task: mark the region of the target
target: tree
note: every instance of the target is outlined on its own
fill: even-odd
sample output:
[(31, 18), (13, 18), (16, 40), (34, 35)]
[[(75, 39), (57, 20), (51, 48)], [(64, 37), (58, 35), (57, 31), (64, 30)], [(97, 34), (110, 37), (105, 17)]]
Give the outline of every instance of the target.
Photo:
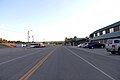
[(65, 45), (70, 43), (69, 42), (69, 41), (67, 37), (65, 37)]
[(73, 47), (74, 44), (74, 42), (73, 44), (74, 40), (73, 38), (70, 38), (70, 42)]
[(74, 40), (76, 43), (77, 39), (77, 36), (74, 36)]
[(77, 45), (77, 36), (74, 36), (73, 41), (73, 45)]
[(2, 43), (2, 38), (0, 38), (0, 43)]
[(88, 36), (84, 37), (86, 38), (86, 42), (89, 42), (89, 37)]
[(2, 39), (2, 42), (5, 43), (8, 41), (6, 39)]

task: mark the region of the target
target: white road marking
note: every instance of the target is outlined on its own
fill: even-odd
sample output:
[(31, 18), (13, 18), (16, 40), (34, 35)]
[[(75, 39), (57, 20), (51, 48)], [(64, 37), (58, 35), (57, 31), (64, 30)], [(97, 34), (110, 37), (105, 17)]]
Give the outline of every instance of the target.
[[(70, 45), (70, 48), (73, 48), (78, 50), (82, 50), (86, 52), (92, 53), (103, 56), (109, 58), (115, 59), (116, 60), (120, 60), (120, 56), (110, 56), (111, 53), (106, 51), (105, 49), (100, 49), (100, 51), (96, 49), (87, 49), (75, 47), (71, 47)], [(105, 51), (102, 51), (103, 50)], [(97, 54), (97, 52), (98, 52), (98, 53)]]
[(88, 61), (80, 56), (76, 54), (76, 53), (65, 47), (63, 48), (65, 48), (69, 51), (74, 55), (81, 59), (87, 63), (100, 72), (112, 80), (117, 80), (115, 79), (100, 69), (93, 64)]

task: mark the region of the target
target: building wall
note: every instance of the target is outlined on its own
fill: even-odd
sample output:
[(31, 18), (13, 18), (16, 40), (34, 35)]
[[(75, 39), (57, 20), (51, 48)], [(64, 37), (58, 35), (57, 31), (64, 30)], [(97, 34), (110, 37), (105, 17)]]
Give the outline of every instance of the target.
[(105, 43), (107, 40), (108, 39), (120, 38), (120, 22), (116, 22), (118, 23), (115, 23), (111, 25), (100, 29), (90, 34), (90, 36), (89, 36), (92, 42), (94, 42)]

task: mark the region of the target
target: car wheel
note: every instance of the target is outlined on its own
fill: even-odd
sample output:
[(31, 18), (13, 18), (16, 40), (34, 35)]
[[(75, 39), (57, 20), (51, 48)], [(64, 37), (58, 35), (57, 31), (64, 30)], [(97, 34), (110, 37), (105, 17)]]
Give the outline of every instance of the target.
[(101, 48), (104, 48), (104, 46), (101, 46)]
[(115, 54), (117, 53), (113, 51), (110, 53)]
[(120, 47), (118, 50), (118, 54), (120, 55)]
[(93, 47), (92, 45), (91, 49), (95, 48)]

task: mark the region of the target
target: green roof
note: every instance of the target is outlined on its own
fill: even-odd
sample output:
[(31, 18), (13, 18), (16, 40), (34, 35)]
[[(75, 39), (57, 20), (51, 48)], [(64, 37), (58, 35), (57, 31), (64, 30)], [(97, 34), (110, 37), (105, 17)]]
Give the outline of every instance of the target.
[(87, 38), (78, 38), (76, 39), (77, 41), (81, 40), (85, 40)]
[(120, 37), (120, 31), (116, 32), (106, 34), (99, 36), (97, 36), (91, 39), (92, 40), (96, 40), (105, 39), (109, 38)]

